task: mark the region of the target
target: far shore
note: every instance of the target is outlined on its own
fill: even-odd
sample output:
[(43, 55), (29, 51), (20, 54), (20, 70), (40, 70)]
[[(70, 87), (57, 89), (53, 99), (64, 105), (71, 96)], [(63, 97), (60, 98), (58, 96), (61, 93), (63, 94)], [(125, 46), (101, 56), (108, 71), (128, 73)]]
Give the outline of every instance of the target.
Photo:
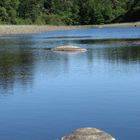
[(140, 27), (140, 22), (135, 22), (131, 23), (118, 23), (112, 24), (96, 25), (84, 25), (68, 26), (63, 25), (65, 26), (46, 25), (0, 25), (0, 35), (4, 35), (17, 34), (29, 34), (38, 33), (51, 31), (64, 30), (70, 30), (74, 29), (87, 28), (93, 27), (97, 28), (110, 27)]
[(51, 31), (64, 30), (68, 30), (77, 29), (81, 27), (79, 26), (63, 26), (47, 25), (0, 25), (0, 35), (4, 35), (17, 34), (29, 34), (38, 33)]
[[(93, 26), (96, 27), (100, 27), (98, 28), (103, 27), (140, 27), (140, 22), (130, 22), (128, 23), (114, 23), (110, 24), (96, 25), (91, 25), (91, 27)], [(89, 26), (90, 26), (90, 25), (89, 24)]]

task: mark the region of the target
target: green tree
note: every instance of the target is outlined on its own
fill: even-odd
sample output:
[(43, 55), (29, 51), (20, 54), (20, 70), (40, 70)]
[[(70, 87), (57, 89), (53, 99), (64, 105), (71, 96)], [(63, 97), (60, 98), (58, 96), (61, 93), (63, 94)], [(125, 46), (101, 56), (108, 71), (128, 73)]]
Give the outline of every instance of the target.
[(18, 11), (19, 17), (25, 19), (29, 19), (34, 23), (41, 14), (41, 13), (43, 9), (42, 3), (43, 5), (42, 0), (21, 0), (20, 3)]
[(15, 23), (15, 21), (17, 17), (17, 11), (19, 3), (19, 0), (1, 0), (0, 3), (0, 17), (1, 21), (5, 22), (6, 23)]
[(140, 0), (0, 0), (0, 22), (4, 24), (4, 23), (9, 24), (65, 24), (69, 25), (74, 24), (100, 24), (116, 22), (133, 21), (139, 21), (140, 19)]

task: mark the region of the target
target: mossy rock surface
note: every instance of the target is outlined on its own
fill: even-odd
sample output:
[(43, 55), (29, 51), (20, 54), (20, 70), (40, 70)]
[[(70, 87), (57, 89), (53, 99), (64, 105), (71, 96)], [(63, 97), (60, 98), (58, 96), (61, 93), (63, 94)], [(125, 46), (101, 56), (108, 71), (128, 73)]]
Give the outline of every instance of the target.
[(87, 49), (75, 46), (58, 46), (60, 47), (53, 48), (50, 50), (55, 51), (86, 51)]
[(77, 130), (71, 134), (67, 136), (62, 137), (61, 140), (115, 140), (115, 138), (114, 138), (110, 135), (105, 132), (95, 128), (82, 128)]

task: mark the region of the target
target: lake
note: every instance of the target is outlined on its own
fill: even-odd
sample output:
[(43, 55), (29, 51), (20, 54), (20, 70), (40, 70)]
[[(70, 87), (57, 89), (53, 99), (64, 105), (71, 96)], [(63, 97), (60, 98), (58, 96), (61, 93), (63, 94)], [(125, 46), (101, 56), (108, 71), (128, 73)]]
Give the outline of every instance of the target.
[[(50, 32), (26, 35), (17, 35), (1, 36), (0, 39), (0, 140), (59, 140), (59, 138), (70, 133), (77, 128), (86, 127), (95, 127), (103, 130), (109, 133), (118, 140), (138, 140), (140, 137), (140, 27), (130, 27), (128, 28), (91, 28), (75, 30)], [(54, 52), (49, 49), (60, 45), (75, 45), (80, 47), (87, 48), (87, 52)]]

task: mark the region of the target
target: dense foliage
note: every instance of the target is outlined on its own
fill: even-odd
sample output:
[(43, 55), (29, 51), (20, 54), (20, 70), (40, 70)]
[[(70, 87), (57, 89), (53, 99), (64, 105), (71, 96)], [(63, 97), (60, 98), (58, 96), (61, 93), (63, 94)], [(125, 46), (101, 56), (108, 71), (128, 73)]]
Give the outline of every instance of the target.
[(3, 24), (65, 24), (69, 25), (84, 24), (95, 24), (110, 23), (114, 22), (133, 21), (139, 21), (140, 19), (140, 0), (0, 0), (0, 23)]

